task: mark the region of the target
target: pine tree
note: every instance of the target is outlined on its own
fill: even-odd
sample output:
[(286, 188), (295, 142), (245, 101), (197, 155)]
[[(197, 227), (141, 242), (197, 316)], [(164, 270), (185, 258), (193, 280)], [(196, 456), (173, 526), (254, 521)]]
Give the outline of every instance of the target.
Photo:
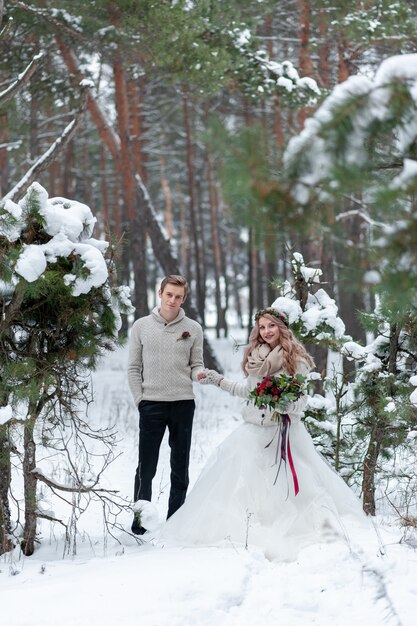
[[(417, 355), (417, 319), (415, 313), (406, 312), (402, 315), (388, 309), (387, 301), (381, 300), (374, 313), (360, 315), (368, 335), (374, 337), (365, 347), (345, 334), (345, 326), (339, 316), (336, 302), (329, 297), (320, 284), (321, 269), (306, 266), (301, 255), (295, 252), (292, 263), (293, 283), (285, 283), (273, 305), (287, 314), (292, 330), (303, 342), (331, 348), (327, 370), (324, 376), (324, 394), (310, 395), (306, 411), (306, 424), (312, 435), (316, 445), (348, 482), (360, 486), (363, 497), (363, 507), (366, 513), (375, 515), (377, 484), (384, 482), (399, 493), (405, 491), (415, 459), (413, 444), (417, 423), (417, 409), (412, 394), (416, 383)], [(355, 362), (355, 369), (346, 368), (346, 360)], [(399, 495), (395, 499), (397, 507), (401, 504)], [(318, 374), (313, 374), (312, 379), (317, 379)]]
[[(88, 452), (81, 433), (90, 431), (78, 414), (79, 403), (85, 403), (89, 395), (88, 373), (95, 368), (102, 354), (116, 345), (122, 314), (132, 312), (128, 288), (117, 286), (112, 253), (106, 242), (91, 238), (96, 220), (86, 205), (62, 198), (48, 198), (47, 192), (35, 182), (18, 204), (8, 199), (0, 209), (0, 298), (3, 314), (0, 324), (1, 358), (0, 394), (2, 415), (6, 416), (0, 428), (5, 452), (1, 459), (2, 465), (7, 465), (14, 443), (14, 432), (23, 430), (24, 446), (22, 468), (25, 486), (25, 522), (22, 549), (26, 555), (33, 554), (37, 519), (37, 482), (45, 478), (35, 473), (37, 444), (52, 446), (61, 432), (61, 445), (68, 430), (84, 452)], [(6, 546), (10, 527), (9, 513), (5, 501), (5, 485), (2, 489), (3, 506), (0, 545)], [(72, 472), (74, 490), (83, 488), (79, 477)], [(103, 433), (102, 437), (111, 452), (112, 435)]]

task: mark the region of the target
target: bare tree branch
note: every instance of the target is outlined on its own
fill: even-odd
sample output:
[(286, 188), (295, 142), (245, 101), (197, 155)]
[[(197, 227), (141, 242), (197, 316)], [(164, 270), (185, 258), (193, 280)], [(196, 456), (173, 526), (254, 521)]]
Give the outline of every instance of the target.
[(23, 85), (27, 83), (38, 68), (45, 54), (46, 53), (42, 52), (34, 56), (32, 60), (26, 68), (18, 77), (7, 89), (0, 93), (0, 106), (4, 105), (7, 102), (13, 98)]
[(19, 0), (9, 0), (10, 3), (23, 10), (34, 15), (39, 19), (43, 20), (51, 25), (55, 28), (80, 41), (86, 41), (87, 39), (84, 35), (70, 26), (66, 23), (54, 17), (50, 12), (48, 8), (33, 7)]
[(81, 123), (85, 114), (89, 89), (91, 85), (86, 81), (81, 85), (82, 93), (82, 97), (79, 109), (74, 118), (67, 126), (64, 130), (62, 134), (34, 164), (27, 172), (24, 176), (2, 200), (4, 202), (9, 199), (12, 199), (19, 195), (24, 194), (30, 185), (38, 176), (40, 172), (44, 171), (55, 158), (60, 151), (67, 145), (74, 135)]
[(45, 513), (37, 512), (36, 515), (39, 518), (45, 519), (52, 522), (56, 522), (60, 524), (66, 528), (67, 531), (68, 527), (62, 520), (61, 520), (49, 515)]
[(61, 484), (56, 482), (52, 479), (46, 476), (41, 472), (37, 469), (33, 469), (32, 473), (35, 478), (48, 486), (52, 489), (58, 490), (71, 493), (83, 493), (106, 494), (115, 494), (119, 493), (118, 490), (111, 490), (100, 488), (95, 487), (96, 483), (92, 486), (89, 487), (84, 485), (73, 486)]

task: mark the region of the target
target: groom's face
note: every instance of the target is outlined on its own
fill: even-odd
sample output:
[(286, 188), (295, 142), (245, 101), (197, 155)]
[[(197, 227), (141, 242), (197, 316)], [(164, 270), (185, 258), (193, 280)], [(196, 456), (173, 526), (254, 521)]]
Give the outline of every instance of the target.
[(163, 291), (159, 290), (159, 295), (161, 300), (160, 313), (162, 316), (172, 320), (178, 315), (179, 310), (185, 299), (185, 290), (184, 286), (171, 284), (169, 283), (165, 286)]

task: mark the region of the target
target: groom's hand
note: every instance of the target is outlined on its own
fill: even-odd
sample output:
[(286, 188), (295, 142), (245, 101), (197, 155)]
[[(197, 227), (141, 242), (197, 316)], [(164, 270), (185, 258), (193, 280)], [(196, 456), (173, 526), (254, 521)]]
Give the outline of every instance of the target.
[(207, 369), (197, 375), (198, 381), (199, 379), (200, 384), (211, 384), (217, 386), (219, 386), (224, 377), (216, 371)]

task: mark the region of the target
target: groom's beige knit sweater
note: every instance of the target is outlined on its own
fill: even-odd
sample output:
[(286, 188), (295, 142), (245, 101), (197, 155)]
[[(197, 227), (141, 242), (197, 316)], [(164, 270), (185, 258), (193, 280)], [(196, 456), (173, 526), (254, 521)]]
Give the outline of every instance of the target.
[(201, 325), (187, 317), (181, 308), (175, 321), (167, 322), (160, 314), (156, 306), (150, 315), (140, 318), (133, 324), (129, 344), (128, 381), (136, 406), (141, 400), (164, 401), (170, 401), (190, 399), (194, 398), (192, 381), (197, 379), (197, 374), (204, 369), (203, 356), (203, 335)]

